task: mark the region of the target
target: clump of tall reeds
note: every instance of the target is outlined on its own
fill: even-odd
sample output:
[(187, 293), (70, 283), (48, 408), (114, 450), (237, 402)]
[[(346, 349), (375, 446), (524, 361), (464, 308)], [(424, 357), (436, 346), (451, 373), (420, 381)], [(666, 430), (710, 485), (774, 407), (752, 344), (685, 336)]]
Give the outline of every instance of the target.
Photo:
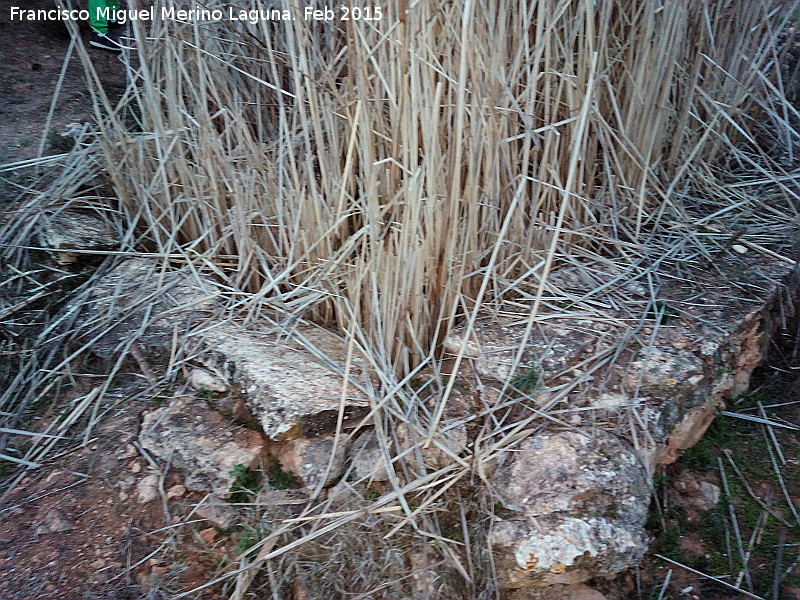
[(155, 23), (147, 32), (138, 21), (133, 30), (140, 61), (131, 68), (131, 86), (104, 147), (105, 167), (134, 219), (159, 251), (233, 260), (226, 278), (260, 302), (278, 302), (309, 318), (346, 327), (358, 322), (369, 345), (400, 373), (430, 355), (449, 324), (478, 304), (497, 302), (521, 289), (534, 291), (560, 257), (578, 246), (594, 252), (630, 252), (656, 224), (685, 217), (675, 193), (701, 164), (714, 163), (741, 134), (742, 121), (764, 90), (762, 67), (772, 58), (782, 23), (781, 2), (551, 2), (391, 2), (383, 6), (381, 20), (307, 21), (299, 4), (271, 3), (292, 10), (297, 20), (267, 22)]

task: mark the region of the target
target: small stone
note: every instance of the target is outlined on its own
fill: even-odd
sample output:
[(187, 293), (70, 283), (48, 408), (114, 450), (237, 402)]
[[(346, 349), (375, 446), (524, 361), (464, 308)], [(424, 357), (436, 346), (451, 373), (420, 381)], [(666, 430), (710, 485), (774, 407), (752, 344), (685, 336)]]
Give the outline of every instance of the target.
[(177, 499), (183, 497), (186, 493), (186, 486), (179, 484), (170, 487), (167, 491), (167, 499)]
[(56, 509), (50, 509), (44, 516), (44, 523), (35, 529), (37, 534), (56, 533), (61, 533), (72, 530), (76, 527), (66, 518), (62, 512)]
[(188, 385), (192, 388), (199, 391), (206, 391), (218, 393), (224, 393), (229, 389), (222, 379), (203, 369), (197, 368), (192, 368), (187, 378)]
[(700, 481), (700, 491), (702, 495), (705, 510), (711, 510), (718, 504), (721, 495), (721, 491), (719, 487), (711, 483), (704, 481)]
[(137, 501), (141, 504), (145, 504), (153, 501), (158, 497), (159, 491), (159, 476), (154, 474), (143, 478), (136, 486), (138, 495)]
[(208, 520), (217, 527), (221, 529), (226, 529), (232, 526), (236, 520), (236, 513), (232, 507), (218, 498), (214, 494), (210, 494), (204, 503), (197, 508), (194, 514), (200, 518)]
[(218, 534), (218, 530), (214, 527), (210, 527), (199, 531), (199, 535), (207, 545), (212, 545), (216, 541)]
[(124, 459), (128, 459), (136, 457), (138, 455), (138, 451), (136, 449), (132, 444), (129, 443), (125, 445), (120, 458)]
[(102, 568), (106, 565), (106, 561), (103, 558), (95, 560), (87, 565), (93, 570), (98, 570)]
[(748, 252), (748, 248), (742, 245), (736, 244), (735, 244), (731, 246), (732, 250), (740, 254), (744, 254)]
[(123, 502), (129, 499), (129, 494), (123, 491), (120, 491), (118, 496), (121, 502), (122, 500)]
[[(309, 439), (301, 438), (290, 441), (282, 448), (279, 454), (279, 459), (284, 468), (300, 478), (306, 487), (315, 487), (322, 481), (323, 488), (333, 483), (343, 471), (345, 452), (345, 443), (342, 438), (336, 445), (334, 437), (325, 438)], [(332, 466), (325, 476), (330, 461)], [(332, 456), (335, 444), (336, 450)]]
[(134, 462), (130, 467), (130, 471), (134, 473), (140, 473), (142, 469), (142, 465), (138, 462)]

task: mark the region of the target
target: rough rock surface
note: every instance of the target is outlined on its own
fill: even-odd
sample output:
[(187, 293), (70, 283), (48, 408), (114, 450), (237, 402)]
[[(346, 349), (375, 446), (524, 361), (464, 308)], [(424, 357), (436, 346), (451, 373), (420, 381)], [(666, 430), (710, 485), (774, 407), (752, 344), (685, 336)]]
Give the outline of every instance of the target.
[[(498, 523), (493, 538), (502, 585), (510, 588), (577, 582), (633, 566), (645, 551), (646, 541), (642, 528), (647, 512), (646, 480), (657, 464), (670, 463), (701, 438), (722, 403), (746, 391), (752, 372), (764, 357), (766, 344), (776, 328), (773, 307), (782, 300), (784, 286), (791, 295), (797, 292), (800, 271), (788, 261), (749, 252), (746, 256), (722, 256), (712, 269), (694, 271), (692, 278), (667, 278), (655, 303), (647, 299), (643, 289), (628, 289), (619, 305), (645, 316), (644, 321), (630, 318), (632, 312), (615, 311), (612, 303), (593, 313), (588, 304), (568, 317), (545, 305), (538, 313), (522, 355), (522, 367), (536, 373), (537, 387), (526, 391), (540, 409), (546, 411), (559, 404), (559, 420), (600, 436), (603, 429), (631, 435), (633, 447), (616, 450), (621, 464), (604, 464), (591, 450), (568, 457), (572, 443), (552, 444), (552, 436), (524, 441), (513, 464), (499, 466), (497, 490), (520, 515)], [(474, 371), (493, 402), (511, 374), (510, 369), (528, 330), (529, 314), (518, 306), (480, 316), (468, 337), (464, 325), (451, 331), (444, 347), (453, 356), (463, 351), (465, 365)], [(581, 272), (568, 275), (556, 273), (552, 282), (577, 297), (593, 295), (599, 281), (585, 281)], [(602, 488), (601, 481), (611, 483), (608, 509), (579, 504), (585, 494), (576, 490)], [(717, 489), (699, 490), (708, 504), (715, 500)], [(536, 449), (541, 445), (553, 445), (546, 453)], [(591, 493), (592, 503), (605, 497)], [(569, 385), (569, 396), (558, 391)], [(792, 301), (780, 305), (792, 311)], [(518, 487), (529, 480), (529, 489)]]
[(47, 249), (52, 253), (59, 264), (71, 264), (77, 262), (85, 254), (75, 251), (98, 250), (106, 250), (115, 248), (119, 246), (119, 240), (109, 226), (108, 221), (88, 212), (67, 208), (42, 218), (38, 225), (36, 242), (42, 247)]
[[(260, 331), (250, 329), (243, 331), (229, 326), (212, 329), (202, 334), (202, 345), (206, 348), (199, 357), (204, 364), (228, 383), (236, 386), (256, 419), (268, 437), (275, 440), (318, 437), (335, 431), (341, 402), (343, 377), (337, 370), (344, 364), (347, 351), (345, 344), (339, 337), (324, 329), (307, 325), (299, 325), (290, 339), (276, 329)], [(361, 418), (368, 412), (369, 406), (365, 396), (355, 385), (348, 384), (343, 406), (345, 426)], [(359, 381), (364, 372), (361, 361), (356, 359), (351, 370), (350, 377)], [(308, 339), (320, 353), (316, 354), (298, 340), (297, 335)]]
[[(216, 289), (210, 281), (179, 271), (162, 271), (160, 262), (132, 258), (124, 262), (98, 281), (81, 323), (86, 327), (90, 319), (105, 314), (118, 314), (116, 325), (104, 334), (99, 330), (87, 330), (85, 337), (97, 355), (110, 356), (135, 340), (143, 354), (161, 356), (171, 351), (176, 331), (180, 342), (190, 332), (184, 353), (195, 357), (215, 380), (198, 384), (212, 391), (222, 391), (223, 386), (236, 386), (255, 419), (269, 437), (275, 440), (322, 436), (335, 431), (340, 405), (343, 404), (345, 426), (363, 417), (370, 409), (365, 396), (353, 383), (348, 384), (342, 404), (343, 370), (348, 349), (340, 337), (323, 328), (302, 324), (290, 332), (275, 328), (245, 328), (217, 322), (211, 326), (216, 310)], [(363, 359), (355, 355), (350, 373), (350, 382), (362, 380), (364, 376)], [(191, 384), (195, 385), (200, 374), (193, 374)], [(191, 332), (200, 324), (204, 325), (199, 331)]]
[(646, 470), (632, 450), (610, 434), (598, 430), (591, 434), (567, 431), (528, 437), (515, 450), (510, 461), (498, 468), (492, 480), (508, 514), (496, 523), (491, 538), (502, 586), (512, 588), (534, 584), (543, 585), (576, 583), (601, 575), (611, 575), (635, 565), (645, 552), (647, 539), (644, 527), (647, 518), (650, 496)]
[(351, 473), (353, 481), (387, 481), (389, 478), (382, 453), (377, 440), (373, 432), (365, 432), (359, 436), (351, 446), (348, 453), (351, 459)]
[[(323, 487), (330, 485), (340, 476), (343, 471), (346, 447), (343, 437), (337, 444), (334, 437), (313, 439), (294, 439), (285, 444), (279, 451), (279, 459), (284, 469), (289, 471), (301, 480), (306, 487), (313, 488), (322, 482)], [(328, 471), (329, 461), (331, 466)]]
[[(638, 330), (623, 313), (606, 310), (594, 317), (567, 318), (547, 308), (540, 312), (524, 350), (522, 364), (530, 367), (549, 387), (582, 379), (568, 399), (570, 407), (589, 409), (612, 424), (616, 420), (626, 428), (631, 416), (640, 425), (638, 448), (651, 468), (660, 463), (670, 463), (700, 439), (721, 403), (746, 391), (751, 373), (762, 359), (767, 341), (776, 327), (770, 312), (784, 287), (797, 290), (800, 272), (785, 261), (749, 255), (731, 263), (721, 260), (716, 266), (718, 271), (697, 274), (697, 281), (663, 286), (660, 300), (650, 312), (652, 320)], [(467, 363), (486, 381), (506, 382), (527, 328), (528, 314), (511, 307), (499, 318), (480, 316), (470, 337), (463, 326), (454, 329), (445, 340), (445, 350), (455, 355), (463, 348)], [(746, 260), (753, 283), (732, 295), (727, 275), (733, 281)], [(551, 394), (535, 393), (537, 404), (547, 407)], [(614, 353), (617, 359), (604, 366), (603, 361)], [(579, 282), (570, 282), (575, 292), (580, 291)], [(575, 413), (578, 426), (581, 421), (580, 411)]]
[[(91, 350), (99, 356), (110, 357), (132, 342), (137, 343), (145, 353), (163, 355), (172, 348), (175, 332), (180, 340), (188, 330), (215, 315), (215, 299), (217, 292), (209, 282), (191, 277), (180, 271), (162, 271), (161, 262), (137, 258), (127, 260), (98, 280), (86, 305), (81, 311), (77, 325), (84, 339), (91, 344)], [(113, 327), (106, 332), (93, 323), (104, 321), (106, 316), (113, 317)], [(67, 305), (66, 312), (77, 310), (77, 306)]]
[(192, 398), (175, 398), (168, 406), (144, 413), (139, 441), (147, 451), (184, 472), (186, 488), (198, 491), (211, 491), (221, 498), (226, 498), (235, 479), (233, 472), (236, 466), (255, 467), (264, 451), (264, 440), (258, 432), (234, 426), (218, 413), (208, 409), (203, 401)]

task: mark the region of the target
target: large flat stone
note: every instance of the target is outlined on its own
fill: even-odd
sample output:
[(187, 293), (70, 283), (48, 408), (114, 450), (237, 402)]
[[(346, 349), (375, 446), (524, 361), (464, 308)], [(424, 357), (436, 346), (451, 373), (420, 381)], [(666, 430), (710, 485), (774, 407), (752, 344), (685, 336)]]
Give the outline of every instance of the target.
[[(573, 382), (590, 373), (568, 398), (569, 407), (576, 409), (576, 419), (589, 410), (610, 428), (619, 425), (628, 430), (630, 414), (634, 410), (640, 436), (636, 443), (647, 465), (673, 462), (683, 451), (698, 441), (722, 403), (748, 390), (751, 373), (764, 357), (766, 346), (777, 326), (773, 308), (784, 288), (797, 290), (800, 273), (789, 262), (748, 254), (749, 275), (746, 280), (736, 281), (743, 259), (733, 262), (720, 261), (717, 272), (698, 273), (694, 281), (662, 286), (657, 309), (668, 315), (660, 323), (648, 318), (641, 327), (622, 311), (604, 310), (599, 314), (567, 317), (551, 309), (542, 308), (522, 354), (522, 366), (535, 370), (543, 386), (533, 394), (538, 404), (546, 406), (553, 394), (546, 389)], [(528, 314), (517, 306), (501, 311), (502, 317), (480, 316), (468, 338), (465, 326), (455, 327), (445, 339), (445, 351), (455, 356), (463, 346), (466, 360), (485, 381), (506, 382), (527, 328)], [(592, 369), (602, 361), (609, 363), (596, 370)], [(575, 293), (582, 291), (573, 283)]]
[[(341, 373), (347, 356), (347, 347), (341, 338), (327, 330), (309, 325), (299, 325), (290, 337), (277, 328), (256, 331), (251, 329), (245, 330), (226, 325), (204, 332), (200, 338), (203, 349), (198, 356), (199, 360), (228, 383), (235, 386), (248, 405), (254, 417), (271, 439), (278, 440), (318, 437), (335, 432), (340, 408), (344, 414), (344, 425), (347, 426), (363, 417), (369, 411), (369, 404), (365, 394), (350, 382), (344, 388), (344, 378)], [(363, 361), (356, 359), (349, 375), (357, 381), (364, 379)], [(312, 352), (308, 345), (298, 340), (298, 335), (303, 336), (318, 352)]]
[[(348, 349), (341, 337), (321, 327), (301, 323), (290, 332), (267, 324), (237, 326), (219, 316), (220, 310), (216, 303), (217, 289), (211, 281), (183, 271), (162, 271), (160, 261), (132, 259), (122, 263), (98, 281), (80, 322), (93, 351), (102, 356), (111, 356), (133, 340), (144, 354), (161, 358), (171, 351), (176, 333), (185, 355), (200, 363), (241, 396), (266, 434), (274, 440), (317, 437), (335, 432), (341, 407), (345, 426), (363, 417), (370, 410), (366, 396), (351, 381), (363, 381), (365, 371), (362, 358), (355, 352), (348, 385), (344, 385), (343, 371)], [(90, 328), (108, 314), (116, 315), (112, 328)]]
[[(144, 353), (162, 356), (171, 350), (176, 332), (179, 340), (194, 327), (212, 317), (217, 311), (216, 299), (218, 291), (209, 280), (193, 277), (182, 271), (163, 270), (161, 261), (136, 258), (126, 260), (97, 281), (88, 302), (81, 309), (77, 324), (83, 341), (89, 342), (91, 350), (99, 356), (110, 357), (135, 340)], [(66, 312), (77, 310), (78, 306), (68, 305)]]

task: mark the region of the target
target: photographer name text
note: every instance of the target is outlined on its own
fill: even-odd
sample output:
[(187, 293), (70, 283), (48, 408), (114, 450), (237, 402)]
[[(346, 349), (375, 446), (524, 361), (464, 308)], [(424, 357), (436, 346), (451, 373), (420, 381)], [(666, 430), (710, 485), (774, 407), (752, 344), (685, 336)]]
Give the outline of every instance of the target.
[[(160, 7), (160, 11), (154, 6), (138, 10), (102, 8), (97, 9), (99, 19), (114, 20), (122, 25), (129, 21), (153, 21), (157, 19), (187, 22), (198, 22), (239, 21), (255, 24), (262, 21), (288, 21), (302, 19), (309, 21), (345, 21), (352, 20), (375, 21), (381, 20), (383, 16), (381, 6), (342, 6), (319, 7), (307, 6), (299, 13), (286, 9), (242, 9), (229, 6), (226, 10), (201, 8), (187, 9), (178, 9), (174, 7)], [(91, 17), (88, 9), (30, 9), (13, 6), (9, 9), (11, 21), (86, 21)]]

